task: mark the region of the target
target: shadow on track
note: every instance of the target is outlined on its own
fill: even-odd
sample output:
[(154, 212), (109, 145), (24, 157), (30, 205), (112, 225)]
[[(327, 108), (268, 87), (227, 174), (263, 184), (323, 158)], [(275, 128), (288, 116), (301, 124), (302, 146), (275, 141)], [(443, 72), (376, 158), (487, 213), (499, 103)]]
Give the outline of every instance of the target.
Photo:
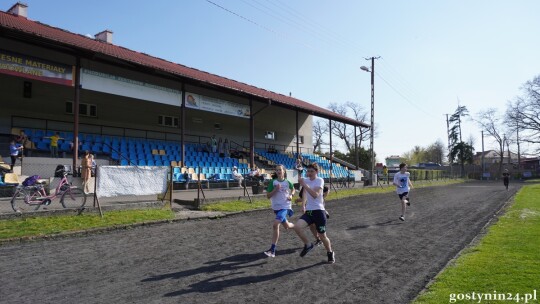
[(369, 228), (375, 226), (380, 226), (378, 227), (386, 226), (401, 225), (404, 223), (397, 220), (387, 220), (389, 221), (374, 224), (372, 225), (367, 224), (365, 225), (360, 225), (347, 228), (347, 230), (353, 230), (364, 229)]
[(177, 291), (168, 293), (163, 296), (168, 297), (173, 297), (195, 292), (200, 293), (215, 292), (219, 292), (231, 287), (251, 284), (255, 284), (268, 281), (272, 281), (277, 279), (294, 273), (303, 271), (321, 265), (327, 265), (323, 261), (318, 263), (294, 269), (288, 269), (275, 273), (264, 275), (255, 275), (243, 276), (222, 280), (228, 276), (238, 275), (244, 272), (238, 272), (225, 275), (219, 275), (187, 286), (190, 288)]

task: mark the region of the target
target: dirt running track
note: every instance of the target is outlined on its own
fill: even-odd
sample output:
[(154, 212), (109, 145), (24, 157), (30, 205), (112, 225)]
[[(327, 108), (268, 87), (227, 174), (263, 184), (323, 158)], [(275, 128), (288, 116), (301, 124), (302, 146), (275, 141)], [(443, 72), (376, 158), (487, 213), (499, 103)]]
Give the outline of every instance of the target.
[(444, 266), (481, 231), (483, 227), (521, 186), (512, 183), (510, 191), (505, 191), (501, 183), (476, 182), (449, 186), (417, 189), (411, 193), (412, 205), (404, 223), (398, 220), (400, 209), (396, 194), (381, 194), (330, 202), (326, 205), (332, 214), (327, 228), (329, 237), (333, 243), (337, 262), (333, 265), (326, 264), (326, 254), (323, 247), (316, 248), (304, 258), (299, 257), (301, 246), (299, 238), (291, 231), (282, 233), (276, 258), (267, 258), (262, 252), (270, 246), (272, 211), (257, 211), (214, 220), (192, 220), (87, 236), (17, 244), (10, 243), (0, 246), (0, 303), (291, 303), (409, 303)]

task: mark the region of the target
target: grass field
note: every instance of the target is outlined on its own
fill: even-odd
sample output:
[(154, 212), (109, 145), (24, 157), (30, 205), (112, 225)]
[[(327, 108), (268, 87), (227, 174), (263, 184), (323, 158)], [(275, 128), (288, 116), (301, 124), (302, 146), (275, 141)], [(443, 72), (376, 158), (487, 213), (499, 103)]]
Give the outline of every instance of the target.
[(433, 284), (413, 303), (504, 303), (539, 303), (540, 295), (540, 184), (526, 185), (516, 195), (514, 204), (507, 211), (490, 229), (477, 245), (468, 249), (443, 272), (438, 276)]
[(0, 240), (5, 239), (21, 237), (30, 237), (59, 234), (63, 232), (80, 231), (96, 228), (109, 227), (161, 220), (174, 219), (174, 213), (169, 209), (149, 209), (145, 210), (133, 210), (107, 211), (102, 219), (98, 214), (91, 213), (79, 215), (66, 215), (46, 217), (38, 217), (22, 218), (0, 221)]

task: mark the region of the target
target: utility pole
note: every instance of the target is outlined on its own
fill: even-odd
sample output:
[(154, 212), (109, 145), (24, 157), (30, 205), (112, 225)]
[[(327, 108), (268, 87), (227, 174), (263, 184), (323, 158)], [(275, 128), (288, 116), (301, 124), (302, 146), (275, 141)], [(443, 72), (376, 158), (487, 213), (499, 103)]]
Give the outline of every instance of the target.
[(519, 120), (520, 119), (516, 120), (516, 128), (517, 144), (517, 148), (518, 166), (517, 166), (519, 177), (521, 178), (520, 168), (521, 162), (520, 149), (519, 132)]
[(374, 73), (374, 60), (381, 58), (380, 57), (374, 57), (364, 58), (367, 60), (371, 60), (371, 69), (364, 66), (360, 67), (363, 70), (371, 73), (371, 114), (370, 135), (370, 139), (371, 161), (371, 180), (374, 184), (375, 169), (375, 165), (374, 142)]
[(483, 180), (485, 171), (484, 152), (484, 132), (482, 129), (482, 155), (481, 160), (482, 164), (481, 162), (482, 168), (482, 175), (481, 180)]
[(446, 115), (447, 131), (448, 150), (448, 157), (450, 168), (450, 173), (452, 176), (452, 168), (453, 160), (450, 159), (450, 153), (451, 145), (450, 138), (449, 121), (449, 114), (443, 114)]

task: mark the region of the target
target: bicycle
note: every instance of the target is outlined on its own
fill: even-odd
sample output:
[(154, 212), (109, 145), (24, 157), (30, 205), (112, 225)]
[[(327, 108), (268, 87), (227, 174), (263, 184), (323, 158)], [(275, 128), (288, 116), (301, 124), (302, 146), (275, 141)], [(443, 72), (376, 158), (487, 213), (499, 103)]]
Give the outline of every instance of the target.
[(354, 188), (355, 184), (355, 178), (349, 173), (346, 175), (348, 176), (336, 178), (336, 183), (337, 187), (342, 188)]
[(34, 210), (38, 210), (42, 206), (48, 206), (55, 198), (60, 197), (60, 202), (63, 208), (74, 208), (82, 210), (86, 202), (87, 196), (83, 190), (75, 186), (71, 185), (67, 178), (67, 175), (73, 175), (69, 172), (63, 170), (63, 176), (53, 194), (47, 195), (43, 184), (39, 183), (31, 186), (25, 186), (21, 185), (17, 186), (14, 194), (11, 200), (11, 205), (14, 212), (21, 213), (25, 210), (25, 206), (35, 206)]
[(355, 186), (355, 177), (352, 173), (348, 172), (346, 177), (344, 179), (344, 184), (349, 188), (354, 188)]

